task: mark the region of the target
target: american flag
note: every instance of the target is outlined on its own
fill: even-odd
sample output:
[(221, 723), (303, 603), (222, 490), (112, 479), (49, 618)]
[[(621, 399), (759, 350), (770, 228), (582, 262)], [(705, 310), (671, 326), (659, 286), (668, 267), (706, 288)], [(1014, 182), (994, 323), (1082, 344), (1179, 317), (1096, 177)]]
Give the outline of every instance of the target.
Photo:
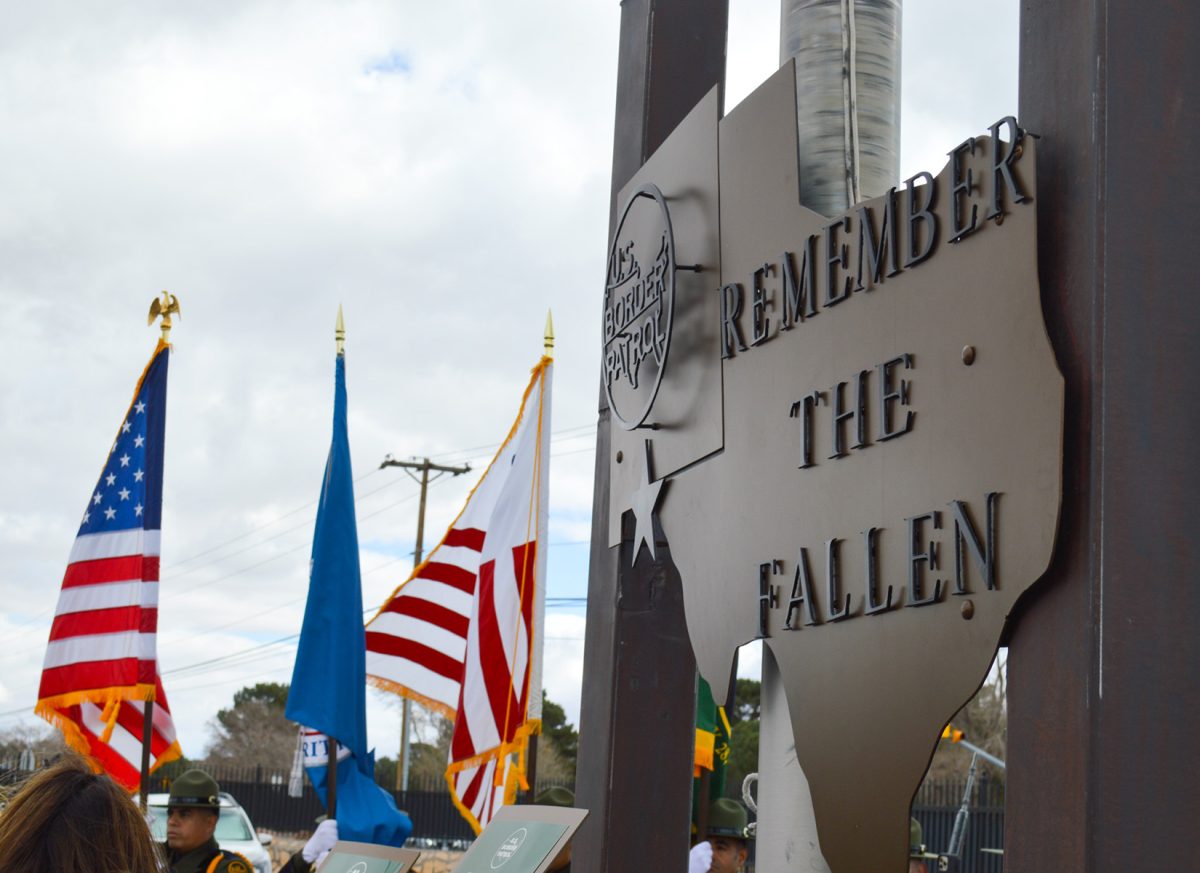
[(414, 699), (455, 720), (447, 778), (456, 804), (478, 833), (502, 804), (511, 802), (524, 779), (524, 755), (529, 736), (541, 728), (541, 630), (544, 619), (545, 542), (548, 496), (551, 359), (545, 356), (534, 369), (516, 422), (459, 515), (436, 548), (366, 625), (368, 682)]
[(139, 786), (145, 700), (152, 700), (151, 769), (181, 755), (157, 666), (156, 641), (163, 461), (169, 345), (161, 341), (142, 375), (86, 507), (67, 566), (45, 656), (36, 712), (60, 729), (69, 745), (89, 756), (130, 791)]

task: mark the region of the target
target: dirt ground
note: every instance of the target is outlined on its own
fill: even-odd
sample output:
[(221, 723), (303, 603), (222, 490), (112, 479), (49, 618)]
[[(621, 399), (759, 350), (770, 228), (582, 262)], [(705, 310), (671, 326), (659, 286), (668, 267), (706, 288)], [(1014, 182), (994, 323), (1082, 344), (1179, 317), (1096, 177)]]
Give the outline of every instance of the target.
[[(413, 869), (413, 873), (449, 873), (463, 855), (462, 851), (422, 849), (422, 854)], [(278, 871), (294, 853), (300, 851), (310, 834), (280, 834), (271, 832), (273, 840), (267, 851), (271, 854), (273, 869)]]

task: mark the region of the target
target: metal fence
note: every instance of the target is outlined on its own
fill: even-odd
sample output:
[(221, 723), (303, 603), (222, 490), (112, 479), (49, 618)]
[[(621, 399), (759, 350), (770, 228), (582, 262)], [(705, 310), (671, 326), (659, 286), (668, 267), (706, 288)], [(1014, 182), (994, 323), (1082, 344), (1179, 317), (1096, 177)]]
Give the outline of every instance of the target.
[[(288, 796), (288, 773), (267, 771), (263, 768), (235, 768), (205, 765), (205, 769), (242, 805), (257, 828), (285, 833), (303, 833), (313, 830), (316, 818), (325, 811), (306, 778), (301, 798)], [(391, 792), (399, 808), (409, 813), (414, 825), (413, 839), (424, 846), (465, 847), (475, 835), (453, 804), (443, 780), (412, 781), (408, 792)], [(981, 851), (985, 849), (1002, 849), (1004, 832), (1004, 784), (988, 780), (985, 776), (977, 781), (970, 797), (969, 820), (961, 857), (950, 869), (967, 873), (1003, 873), (1003, 855)], [(939, 853), (946, 851), (963, 795), (964, 782), (928, 781), (922, 784), (914, 800), (912, 815), (921, 823), (928, 852)], [(171, 763), (152, 775), (151, 791), (169, 791), (170, 780), (194, 764)], [(27, 774), (11, 763), (0, 762), (0, 787), (20, 782)], [(538, 792), (559, 783), (573, 789), (570, 783), (538, 782)], [(932, 861), (929, 866), (932, 871), (938, 866)]]
[[(217, 780), (222, 790), (231, 794), (247, 812), (256, 828), (279, 832), (298, 833), (311, 831), (315, 826), (315, 820), (324, 810), (313, 788), (305, 778), (302, 797), (296, 798), (288, 796), (288, 773), (267, 771), (262, 768), (236, 768), (204, 765), (204, 769)], [(474, 833), (452, 802), (444, 779), (411, 780), (408, 792), (390, 790), (398, 808), (407, 812), (414, 823), (413, 839), (425, 845), (464, 847), (474, 839)], [(163, 767), (151, 777), (151, 791), (169, 791), (170, 780), (192, 765), (172, 764)], [(538, 781), (538, 792), (558, 783)]]
[[(1004, 783), (987, 780), (986, 775), (977, 780), (971, 795), (967, 828), (960, 859), (950, 868), (965, 873), (1003, 873), (1003, 856), (983, 849), (1002, 850), (1004, 843)], [(965, 783), (953, 781), (924, 782), (914, 800), (912, 815), (921, 823), (927, 851), (937, 853), (945, 852), (949, 844), (955, 820), (962, 802)], [(930, 870), (935, 869), (936, 863), (930, 862)]]

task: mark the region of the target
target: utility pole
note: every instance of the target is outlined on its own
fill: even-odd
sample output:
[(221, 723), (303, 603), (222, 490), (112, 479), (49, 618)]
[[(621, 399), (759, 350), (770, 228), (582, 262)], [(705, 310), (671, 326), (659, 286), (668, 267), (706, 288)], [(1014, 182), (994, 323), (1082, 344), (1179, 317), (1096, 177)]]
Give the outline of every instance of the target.
[[(412, 478), (420, 484), (420, 492), (417, 527), (413, 566), (414, 570), (421, 565), (423, 554), (423, 539), (427, 489), (430, 482), (447, 473), (456, 476), (469, 472), (471, 468), (468, 463), (458, 467), (435, 464), (427, 457), (420, 460), (413, 459), (406, 461), (395, 460), (389, 453), (380, 464), (380, 469), (388, 467), (400, 467)], [(400, 761), (397, 770), (397, 790), (408, 791), (410, 757), (409, 750), (409, 742), (411, 715), (411, 700), (406, 697), (403, 703), (402, 715)], [(430, 472), (436, 473), (431, 480)], [(413, 471), (419, 471), (419, 476)]]

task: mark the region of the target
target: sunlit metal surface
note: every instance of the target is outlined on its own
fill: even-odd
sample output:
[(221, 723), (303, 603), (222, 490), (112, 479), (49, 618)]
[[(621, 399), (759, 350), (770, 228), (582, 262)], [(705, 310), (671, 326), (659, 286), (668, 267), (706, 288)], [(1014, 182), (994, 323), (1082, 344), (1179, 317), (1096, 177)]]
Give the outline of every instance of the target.
[(899, 172), (900, 13), (901, 0), (781, 0), (780, 62), (795, 57), (800, 143), (801, 198), (805, 206), (830, 216), (864, 199), (879, 196), (896, 183)]

